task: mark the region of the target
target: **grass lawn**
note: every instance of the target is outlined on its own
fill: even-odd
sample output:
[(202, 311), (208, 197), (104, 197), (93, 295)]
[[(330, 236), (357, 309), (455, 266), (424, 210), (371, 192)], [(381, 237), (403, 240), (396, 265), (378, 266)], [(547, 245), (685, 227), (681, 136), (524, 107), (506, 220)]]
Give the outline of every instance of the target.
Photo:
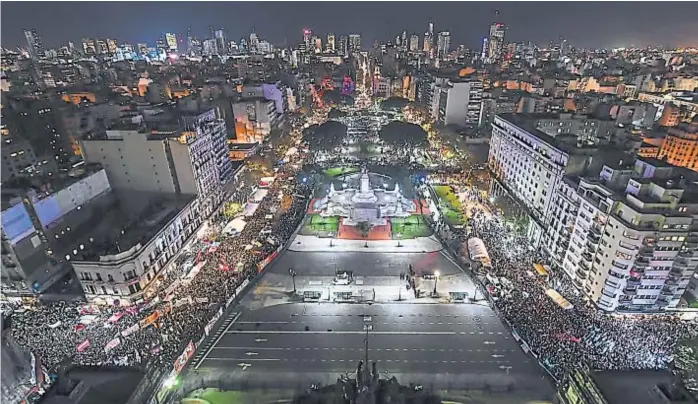
[(337, 232), (339, 227), (339, 217), (323, 217), (318, 214), (311, 214), (308, 218), (301, 233), (305, 235), (309, 235), (318, 232)]
[(191, 396), (193, 397), (186, 398), (181, 402), (184, 404), (202, 404), (206, 403), (211, 404), (241, 404), (245, 403), (245, 393), (237, 391), (220, 391), (216, 389), (206, 389)]
[[(278, 392), (267, 392), (269, 393), (254, 391), (247, 392), (237, 391), (223, 391), (213, 388), (208, 388), (201, 390), (197, 390), (193, 392), (186, 398), (182, 399), (182, 404), (244, 404), (252, 402), (277, 402), (280, 397)], [(285, 396), (285, 393), (281, 393), (281, 397)]]
[(342, 175), (351, 174), (359, 172), (359, 169), (356, 167), (335, 167), (327, 169), (323, 172), (330, 177), (337, 177)]
[(442, 186), (434, 186), (433, 188), (439, 199), (439, 205), (444, 216), (444, 221), (451, 225), (463, 225), (465, 222), (465, 218), (462, 212), (462, 204), (459, 199), (450, 186), (440, 185)]
[(428, 225), (420, 215), (412, 215), (406, 218), (391, 218), (390, 221), (392, 234), (393, 238), (397, 238), (396, 236), (399, 232), (401, 235), (400, 239), (410, 239), (418, 237), (425, 237), (430, 236), (432, 232)]

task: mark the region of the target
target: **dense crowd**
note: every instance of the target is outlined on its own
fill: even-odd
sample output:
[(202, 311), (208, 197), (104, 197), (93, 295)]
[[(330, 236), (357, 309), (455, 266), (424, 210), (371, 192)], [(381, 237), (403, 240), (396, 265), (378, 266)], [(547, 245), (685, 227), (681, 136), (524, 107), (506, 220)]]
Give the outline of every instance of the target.
[[(516, 236), (497, 219), (487, 219), (479, 212), (471, 223), (473, 235), (482, 239), (487, 247), (492, 264), (491, 276), (503, 279), (496, 289), (490, 286), (490, 292), (497, 297), (496, 307), (518, 333), (540, 357), (542, 362), (553, 375), (560, 378), (573, 369), (585, 366), (599, 370), (658, 369), (665, 368), (672, 359), (672, 350), (678, 339), (688, 336), (695, 336), (698, 332), (694, 324), (681, 321), (674, 316), (656, 315), (649, 317), (634, 317), (609, 315), (599, 311), (584, 299), (563, 274), (551, 273), (547, 279), (534, 272), (533, 263), (545, 263), (545, 256), (522, 246), (529, 245), (525, 238)], [(565, 310), (553, 301), (544, 291), (552, 287), (574, 305), (572, 309)]]
[[(246, 225), (236, 236), (223, 236), (220, 231), (225, 223), (221, 215), (210, 219), (209, 229), (202, 239), (196, 239), (189, 248), (167, 272), (160, 275), (158, 292), (139, 305), (127, 307), (98, 307), (78, 302), (60, 302), (18, 307), (12, 315), (12, 334), (19, 344), (37, 354), (50, 371), (67, 364), (93, 365), (134, 365), (143, 363), (156, 364), (171, 369), (175, 360), (189, 341), (197, 342), (204, 332), (204, 328), (228, 301), (243, 281), (256, 275), (260, 264), (289, 239), (303, 217), (311, 192), (310, 188), (296, 179), (294, 166), (288, 164), (279, 168), (274, 182), (268, 185), (268, 193), (251, 216), (245, 217)], [(256, 185), (240, 182), (228, 200), (244, 202), (254, 193)], [(280, 194), (292, 197), (290, 206), (280, 206)], [(190, 265), (183, 265), (186, 259)]]

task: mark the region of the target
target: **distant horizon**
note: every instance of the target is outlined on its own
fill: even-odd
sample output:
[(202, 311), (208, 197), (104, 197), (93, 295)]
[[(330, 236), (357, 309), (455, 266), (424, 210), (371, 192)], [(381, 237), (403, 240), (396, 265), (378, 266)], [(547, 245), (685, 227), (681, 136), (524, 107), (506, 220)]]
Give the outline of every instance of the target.
[(330, 3), (254, 2), (235, 3), (217, 2), (79, 2), (11, 2), (2, 4), (2, 46), (9, 49), (27, 47), (23, 29), (36, 29), (46, 48), (56, 48), (71, 42), (80, 43), (83, 38), (110, 38), (122, 43), (146, 43), (152, 47), (158, 37), (166, 32), (185, 35), (190, 27), (193, 36), (204, 39), (210, 36), (210, 27), (226, 30), (227, 39), (237, 41), (255, 31), (260, 38), (277, 46), (292, 47), (301, 42), (304, 28), (308, 28), (325, 42), (328, 33), (338, 35), (362, 34), (362, 48), (369, 48), (377, 40), (384, 42), (392, 41), (405, 30), (408, 37), (417, 33), (421, 44), (430, 21), (434, 22), (434, 32), (450, 31), (452, 48), (462, 45), (477, 50), (481, 40), (489, 34), (489, 26), (495, 22), (503, 22), (507, 27), (505, 42), (533, 42), (543, 46), (551, 42), (559, 43), (563, 37), (570, 46), (577, 48), (607, 49), (622, 47), (668, 46), (673, 47), (698, 47), (698, 24), (694, 20), (698, 12), (698, 3), (631, 3), (611, 3), (589, 2), (541, 3), (523, 2), (511, 3), (412, 3), (372, 2), (369, 10), (361, 3), (335, 2)]

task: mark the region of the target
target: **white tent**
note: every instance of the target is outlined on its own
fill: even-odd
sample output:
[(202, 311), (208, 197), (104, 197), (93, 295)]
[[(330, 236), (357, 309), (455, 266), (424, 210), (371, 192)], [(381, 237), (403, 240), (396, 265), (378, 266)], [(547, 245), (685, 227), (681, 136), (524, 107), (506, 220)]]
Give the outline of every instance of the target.
[(250, 202), (259, 203), (263, 200), (263, 198), (267, 196), (269, 192), (267, 189), (263, 189), (259, 188), (249, 199)]
[(237, 217), (229, 222), (224, 228), (223, 231), (224, 234), (231, 234), (233, 235), (241, 233), (247, 223), (244, 221), (242, 217)]
[(470, 238), (467, 242), (468, 248), (468, 252), (471, 259), (475, 261), (479, 261), (485, 266), (491, 266), (491, 263), (489, 255), (483, 241), (478, 238)]

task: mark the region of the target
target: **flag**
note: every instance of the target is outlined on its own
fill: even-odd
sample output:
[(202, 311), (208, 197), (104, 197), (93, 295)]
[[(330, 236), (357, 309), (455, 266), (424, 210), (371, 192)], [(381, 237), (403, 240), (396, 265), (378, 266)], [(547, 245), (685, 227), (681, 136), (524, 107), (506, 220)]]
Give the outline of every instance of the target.
[(83, 352), (91, 346), (89, 339), (86, 339), (76, 347), (77, 351), (79, 352)]
[(110, 341), (105, 345), (105, 352), (107, 353), (111, 350), (118, 346), (120, 343), (120, 339), (117, 337)]

